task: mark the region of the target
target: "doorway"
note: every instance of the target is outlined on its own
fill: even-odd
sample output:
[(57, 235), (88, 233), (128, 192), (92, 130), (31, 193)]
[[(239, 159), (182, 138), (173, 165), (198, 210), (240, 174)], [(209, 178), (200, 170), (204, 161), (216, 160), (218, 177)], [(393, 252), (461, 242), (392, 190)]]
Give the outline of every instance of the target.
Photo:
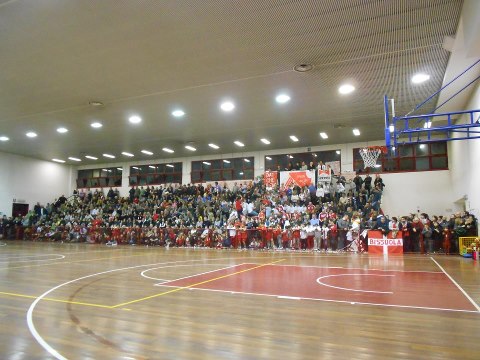
[(12, 217), (22, 217), (26, 215), (28, 213), (29, 209), (29, 204), (19, 203), (13, 203), (12, 208)]

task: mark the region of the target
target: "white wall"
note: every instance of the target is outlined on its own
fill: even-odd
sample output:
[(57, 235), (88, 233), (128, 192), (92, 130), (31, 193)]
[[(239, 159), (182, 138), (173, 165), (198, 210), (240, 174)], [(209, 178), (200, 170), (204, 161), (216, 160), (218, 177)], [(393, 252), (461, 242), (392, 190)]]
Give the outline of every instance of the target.
[[(455, 141), (450, 142), (448, 147), (449, 155), (449, 165), (451, 180), (453, 187), (452, 191), (454, 199), (459, 200), (466, 198), (465, 205), (466, 209), (474, 213), (480, 219), (480, 139), (471, 140)], [(466, 109), (480, 109), (480, 83), (476, 89)], [(477, 113), (477, 120), (480, 115)], [(480, 131), (480, 127), (477, 128), (477, 131)]]
[(449, 215), (453, 212), (461, 210), (458, 204), (455, 204), (456, 198), (452, 190), (452, 186), (449, 169), (441, 171), (435, 171), (404, 173), (384, 174), (381, 175), (386, 185), (383, 195), (382, 202), (382, 207), (386, 215), (393, 216), (400, 216), (412, 213), (424, 212), (431, 215)]
[(0, 167), (2, 170), (0, 177), (0, 212), (11, 217), (13, 199), (17, 199), (28, 204), (30, 209), (38, 202), (45, 205), (46, 203), (51, 202), (63, 194), (67, 196), (71, 195), (74, 189), (73, 185), (76, 177), (76, 171), (71, 166), (67, 166), (46, 161), (42, 161), (21, 156), (10, 154), (0, 152)]

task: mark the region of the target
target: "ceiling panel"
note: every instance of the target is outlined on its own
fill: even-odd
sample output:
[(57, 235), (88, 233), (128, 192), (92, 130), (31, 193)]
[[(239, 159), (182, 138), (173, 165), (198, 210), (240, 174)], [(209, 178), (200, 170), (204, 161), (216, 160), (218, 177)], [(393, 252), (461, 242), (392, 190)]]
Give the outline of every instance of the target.
[[(233, 140), (240, 139), (246, 143), (245, 151), (362, 141), (380, 140), (383, 135), (383, 94), (396, 98), (397, 114), (403, 114), (441, 87), (450, 54), (442, 47), (444, 36), (455, 36), (463, 2), (458, 0), (386, 1), (380, 0), (292, 1), (130, 1), (126, 0), (80, 1), (45, 1), (25, 0), (0, 3), (0, 135), (7, 135), (11, 140), (0, 143), (0, 150), (42, 159), (61, 158), (109, 153), (119, 156), (123, 150), (135, 153), (135, 159), (147, 159), (139, 150), (147, 148), (155, 153), (155, 158), (193, 155), (183, 148), (186, 143), (193, 142), (197, 148), (195, 155), (237, 152)], [(415, 87), (409, 80), (418, 71), (430, 73), (431, 80)], [(219, 110), (219, 102), (229, 98), (237, 105), (233, 113), (225, 114)], [(357, 91), (347, 96), (339, 95), (337, 89), (345, 81), (355, 85)], [(291, 96), (290, 103), (279, 105), (273, 99), (282, 90)], [(313, 64), (313, 70), (305, 73), (294, 72), (294, 66), (302, 63)], [(181, 119), (174, 119), (169, 113), (180, 106), (187, 114)], [(127, 119), (132, 113), (143, 117), (142, 124), (130, 125)], [(62, 136), (54, 130), (59, 126), (66, 126), (70, 131)], [(177, 151), (168, 156), (160, 150), (166, 145)], [(104, 102), (102, 108), (87, 105), (92, 99)], [(38, 138), (28, 139), (24, 134), (30, 130), (38, 132)], [(102, 121), (102, 129), (90, 128), (91, 121)], [(350, 130), (359, 127), (363, 135), (356, 139)], [(207, 146), (209, 142), (219, 143), (221, 149), (213, 150)], [(326, 131), (330, 136), (326, 141), (320, 139), (319, 131)], [(272, 140), (267, 147), (258, 140), (264, 136)], [(293, 144), (289, 138), (291, 134), (297, 135), (301, 142)], [(423, 111), (431, 111), (436, 103), (434, 99)]]

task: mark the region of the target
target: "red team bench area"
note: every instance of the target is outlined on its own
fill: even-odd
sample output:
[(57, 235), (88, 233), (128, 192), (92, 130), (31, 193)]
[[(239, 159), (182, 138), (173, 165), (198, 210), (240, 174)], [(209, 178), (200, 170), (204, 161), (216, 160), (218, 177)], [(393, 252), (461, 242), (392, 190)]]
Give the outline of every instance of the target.
[(443, 272), (407, 271), (392, 271), (346, 268), (331, 268), (277, 265), (241, 264), (236, 266), (163, 283), (157, 285), (171, 287), (186, 287), (205, 290), (254, 295), (274, 296), (289, 299), (322, 301), (395, 307), (401, 307), (453, 311), (479, 312)]

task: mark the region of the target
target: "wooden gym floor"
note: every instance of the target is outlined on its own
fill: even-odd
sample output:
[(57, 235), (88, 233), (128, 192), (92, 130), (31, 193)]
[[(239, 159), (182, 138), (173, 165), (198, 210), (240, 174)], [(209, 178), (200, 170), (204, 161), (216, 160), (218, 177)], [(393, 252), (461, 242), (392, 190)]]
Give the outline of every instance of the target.
[(480, 352), (480, 267), (478, 262), (456, 256), (428, 256), (412, 255), (383, 257), (363, 254), (336, 254), (164, 248), (21, 242), (7, 240), (0, 248), (0, 359), (326, 359), (478, 359)]

